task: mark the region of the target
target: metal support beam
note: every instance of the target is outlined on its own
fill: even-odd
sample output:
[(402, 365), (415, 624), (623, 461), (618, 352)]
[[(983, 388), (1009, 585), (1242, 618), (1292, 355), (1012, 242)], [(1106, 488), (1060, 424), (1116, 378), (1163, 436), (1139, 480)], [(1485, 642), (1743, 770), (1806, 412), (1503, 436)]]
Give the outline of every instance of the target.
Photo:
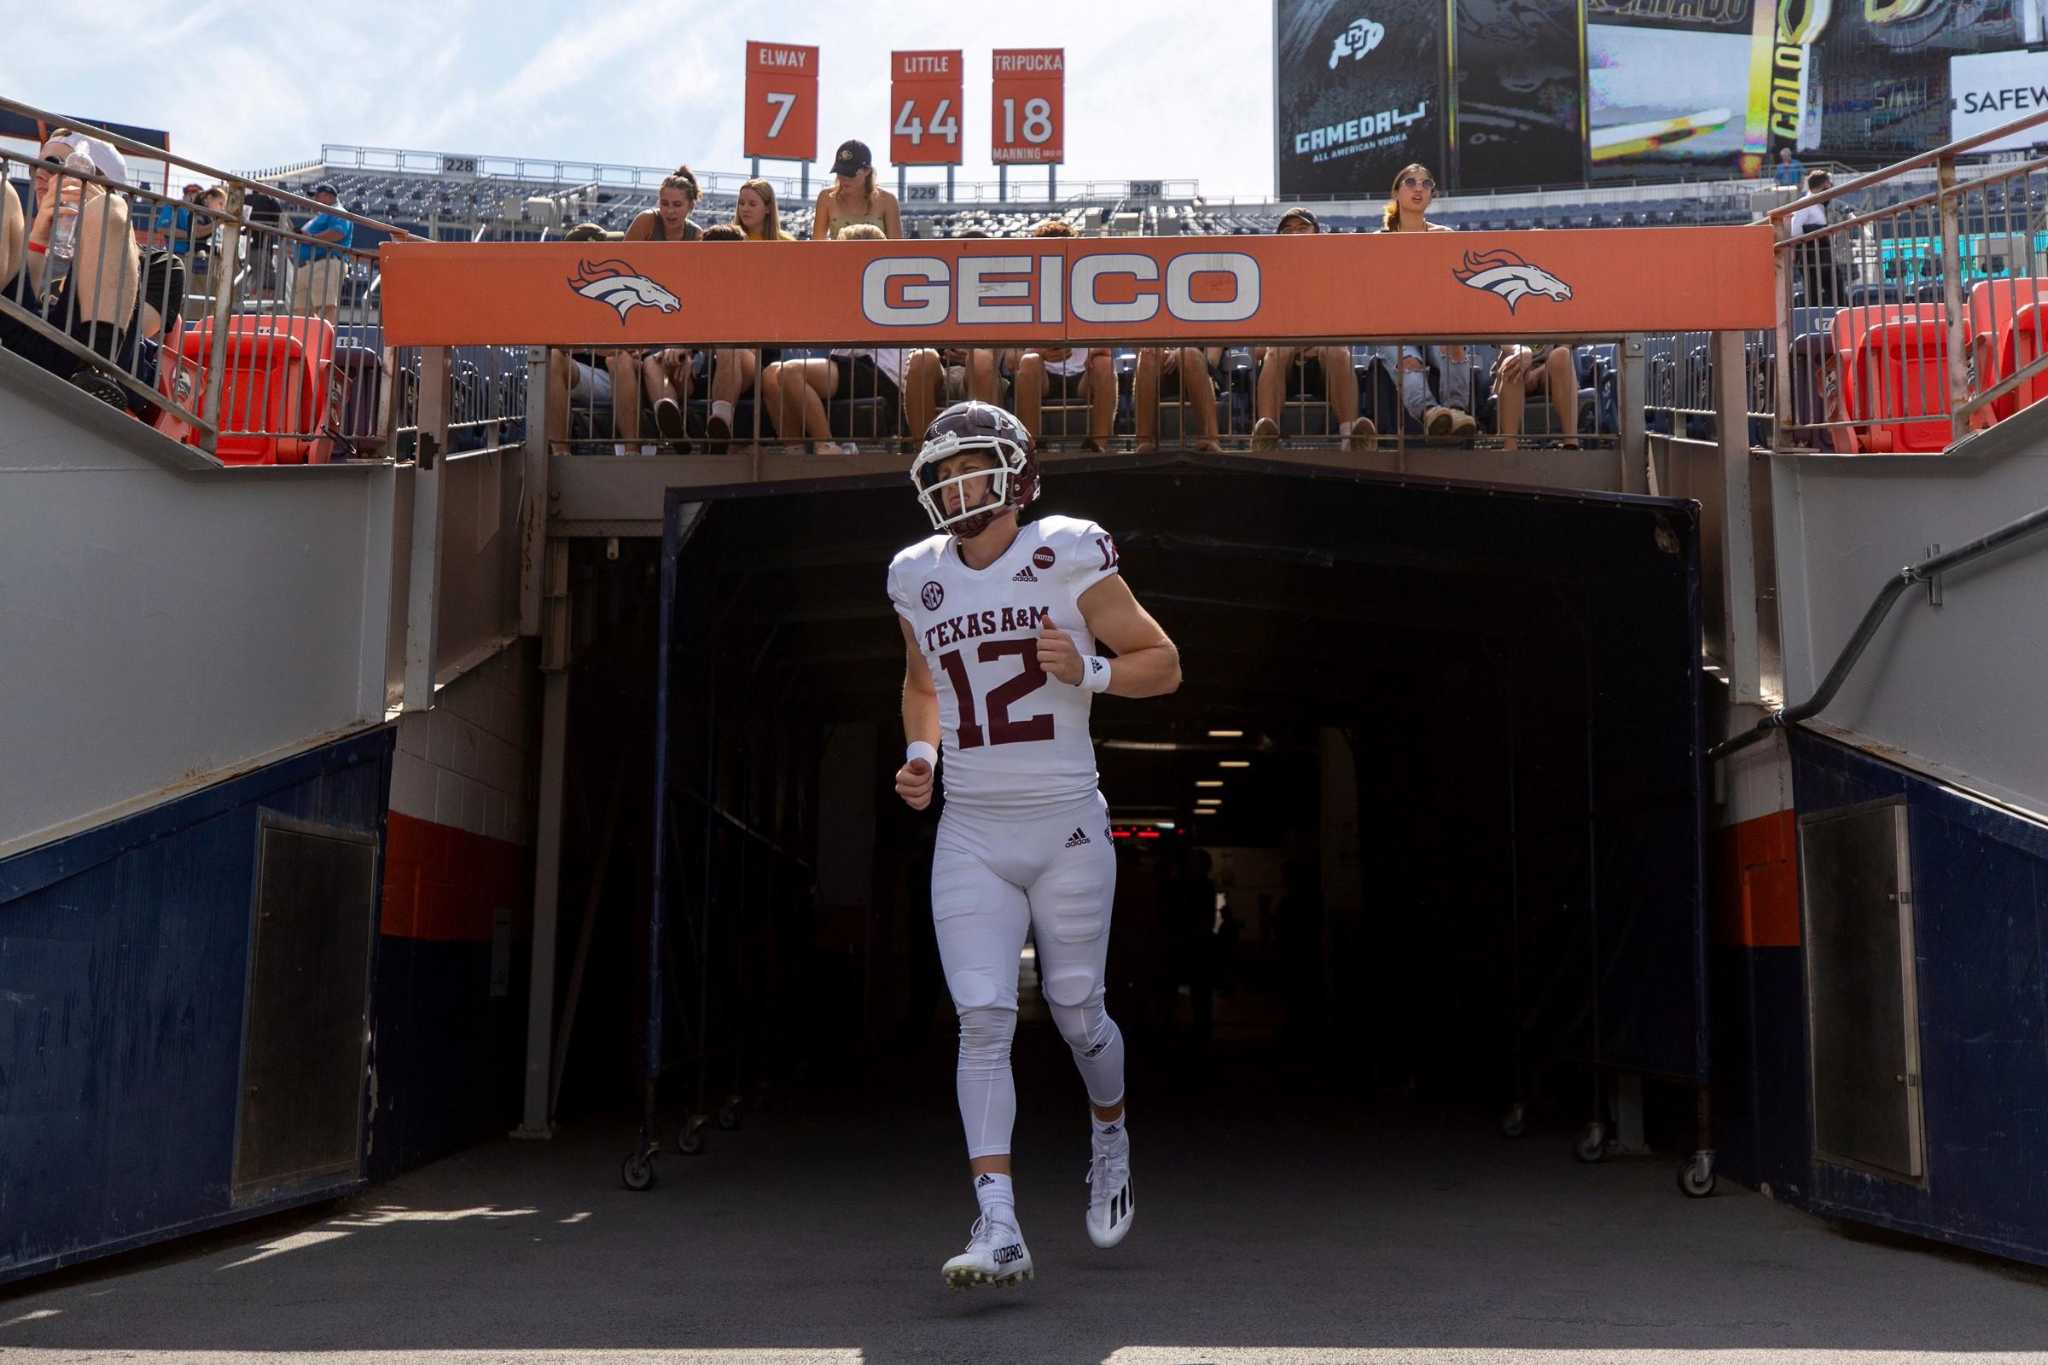
[(437, 670), (437, 644), (442, 532), (442, 457), (447, 447), (447, 431), (452, 399), (452, 369), (447, 348), (433, 347), (422, 352), (417, 458), (415, 465), (403, 707), (407, 711), (424, 711), (432, 708)]
[(521, 506), (519, 512), (520, 550), (519, 635), (530, 637), (541, 635), (547, 547), (547, 527), (549, 498), (547, 424), (547, 349), (534, 347), (527, 352), (528, 379), (527, 384), (528, 405)]
[(1968, 394), (1967, 316), (1963, 309), (1962, 274), (1959, 240), (1960, 195), (1950, 192), (1957, 186), (1955, 157), (1947, 156), (1937, 163), (1938, 184), (1942, 192), (1939, 201), (1942, 279), (1947, 328), (1947, 407), (1952, 415), (1951, 442), (1962, 440), (1968, 433), (1969, 415), (1962, 406)]
[(1648, 494), (1650, 490), (1645, 419), (1646, 386), (1646, 336), (1637, 333), (1622, 336), (1618, 350), (1619, 416), (1620, 425), (1621, 491), (1632, 494)]
[(522, 1121), (513, 1136), (536, 1139), (551, 1137), (553, 1044), (569, 671), (568, 544), (554, 541), (547, 548), (546, 597), (542, 638), (543, 702), (540, 770), (537, 805), (532, 954)]
[(1723, 501), (1721, 560), (1725, 640), (1722, 647), (1733, 688), (1729, 700), (1737, 705), (1763, 703), (1756, 585), (1752, 490), (1752, 456), (1749, 448), (1744, 334), (1720, 332), (1713, 335), (1715, 407)]

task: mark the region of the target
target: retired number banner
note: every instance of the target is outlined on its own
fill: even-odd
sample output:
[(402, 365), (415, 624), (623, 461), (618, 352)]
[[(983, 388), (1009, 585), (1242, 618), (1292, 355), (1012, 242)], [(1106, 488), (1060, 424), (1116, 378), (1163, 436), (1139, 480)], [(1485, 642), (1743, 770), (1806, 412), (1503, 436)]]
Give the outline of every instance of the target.
[(817, 156), (819, 48), (749, 40), (747, 44), (743, 156), (812, 162)]
[(891, 133), (889, 161), (892, 165), (957, 165), (963, 162), (961, 115), (963, 99), (963, 59), (960, 50), (942, 51), (897, 51), (891, 55)]
[(1055, 164), (1063, 162), (1064, 49), (997, 49), (992, 53), (991, 160), (1000, 164)]

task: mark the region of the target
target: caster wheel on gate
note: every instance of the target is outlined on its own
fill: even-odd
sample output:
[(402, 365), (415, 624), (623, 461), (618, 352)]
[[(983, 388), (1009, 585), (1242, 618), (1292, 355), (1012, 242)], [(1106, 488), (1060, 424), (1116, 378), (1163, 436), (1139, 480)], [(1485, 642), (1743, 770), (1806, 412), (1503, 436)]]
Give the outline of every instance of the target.
[(1677, 1183), (1682, 1193), (1689, 1198), (1705, 1198), (1714, 1194), (1717, 1183), (1717, 1176), (1714, 1170), (1714, 1154), (1710, 1151), (1697, 1152), (1677, 1173)]
[(719, 1128), (724, 1131), (737, 1131), (741, 1126), (740, 1101), (736, 1098), (727, 1101), (717, 1112), (716, 1121)]
[(652, 1188), (657, 1178), (651, 1154), (636, 1151), (625, 1158), (621, 1168), (621, 1179), (627, 1189), (638, 1192)]
[(1574, 1156), (1582, 1163), (1591, 1164), (1601, 1162), (1607, 1153), (1604, 1124), (1596, 1121), (1587, 1124), (1574, 1147)]
[(705, 1140), (703, 1132), (706, 1120), (700, 1115), (692, 1115), (678, 1132), (676, 1147), (680, 1155), (693, 1156), (701, 1154), (705, 1148)]
[(1505, 1138), (1514, 1139), (1522, 1137), (1526, 1131), (1526, 1118), (1524, 1105), (1517, 1103), (1510, 1106), (1501, 1120), (1500, 1131)]

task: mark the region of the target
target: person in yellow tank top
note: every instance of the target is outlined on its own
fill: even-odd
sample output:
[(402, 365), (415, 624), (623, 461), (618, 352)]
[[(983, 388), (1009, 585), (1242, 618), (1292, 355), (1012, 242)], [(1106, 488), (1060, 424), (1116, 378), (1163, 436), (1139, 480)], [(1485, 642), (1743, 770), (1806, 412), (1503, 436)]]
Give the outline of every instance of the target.
[(849, 140), (839, 146), (833, 162), (834, 184), (820, 193), (815, 208), (811, 240), (836, 240), (847, 227), (864, 224), (876, 227), (890, 240), (903, 237), (899, 204), (894, 194), (878, 186), (870, 149), (859, 140)]

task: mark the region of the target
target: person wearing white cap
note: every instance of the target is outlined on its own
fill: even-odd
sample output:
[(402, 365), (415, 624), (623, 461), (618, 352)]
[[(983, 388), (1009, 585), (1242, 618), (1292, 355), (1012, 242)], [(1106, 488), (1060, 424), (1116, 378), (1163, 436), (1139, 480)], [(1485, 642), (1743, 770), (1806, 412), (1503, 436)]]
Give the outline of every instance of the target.
[[(44, 144), (40, 160), (33, 167), (35, 211), (25, 242), (27, 286), (41, 299), (37, 307), (49, 325), (103, 356), (113, 357), (134, 314), (140, 283), (140, 255), (129, 221), (127, 197), (64, 171), (67, 157), (92, 154), (76, 135), (61, 130)], [(0, 345), (67, 379), (81, 367), (77, 356), (42, 332), (10, 316), (0, 315)], [(68, 272), (54, 282), (49, 268), (52, 239), (60, 203), (79, 206)], [(11, 287), (7, 297), (21, 302)], [(105, 152), (119, 159), (110, 146)]]
[(109, 180), (125, 184), (129, 181), (128, 167), (123, 155), (107, 141), (66, 128), (59, 128), (52, 133), (45, 148), (46, 156), (50, 149), (61, 144), (65, 150), (57, 152), (59, 159), (71, 151), (82, 151), (92, 162), (98, 173)]

